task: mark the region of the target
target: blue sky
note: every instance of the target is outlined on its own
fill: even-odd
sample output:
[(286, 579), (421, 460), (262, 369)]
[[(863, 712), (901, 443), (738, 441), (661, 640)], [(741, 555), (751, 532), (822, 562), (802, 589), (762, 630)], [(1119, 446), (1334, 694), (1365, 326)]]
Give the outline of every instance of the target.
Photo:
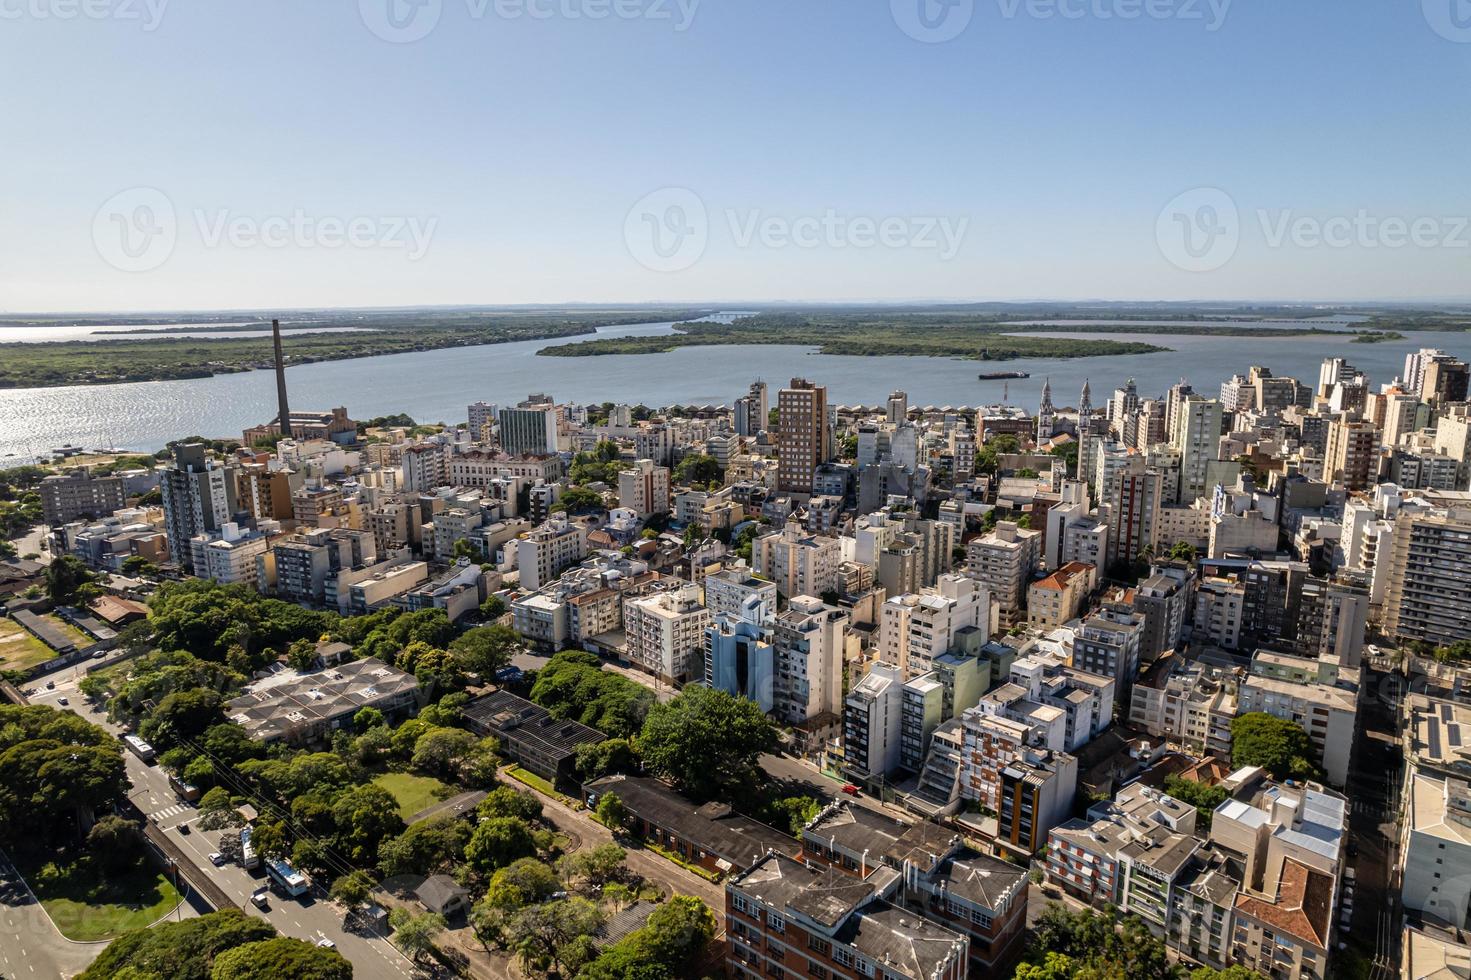
[[(247, 5), (171, 0), (54, 0), (0, 0), (6, 150), (0, 158), (0, 311), (33, 311), (523, 302), (994, 299), (1430, 300), (1471, 297), (1470, 35), (1446, 0), (1184, 0), (1060, 0), (986, 0), (948, 10), (929, 0), (617, 0), (623, 15), (588, 20), (615, 0), (426, 0), (439, 9), (399, 7), (399, 24), (435, 26), (410, 44), (382, 40), (386, 0), (252, 0)], [(920, 3), (953, 39), (931, 44), (906, 34)], [(648, 251), (650, 229), (685, 232), (674, 255)], [(1178, 235), (1208, 236), (1182, 254)]]

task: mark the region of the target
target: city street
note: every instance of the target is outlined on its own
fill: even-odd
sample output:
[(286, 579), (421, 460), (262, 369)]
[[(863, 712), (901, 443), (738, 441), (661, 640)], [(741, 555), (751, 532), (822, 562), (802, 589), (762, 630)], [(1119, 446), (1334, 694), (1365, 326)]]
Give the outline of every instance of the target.
[[(337, 944), (338, 950), (353, 963), (355, 977), (396, 980), (417, 975), (416, 967), (385, 938), (349, 932), (343, 928), (341, 909), (324, 900), (324, 893), (293, 899), (272, 895), (264, 912), (249, 903), (249, 896), (268, 882), (262, 871), (248, 872), (233, 863), (214, 868), (207, 855), (219, 849), (220, 832), (208, 833), (193, 828), (199, 814), (193, 806), (180, 801), (169, 786), (167, 775), (160, 767), (147, 765), (131, 753), (124, 754), (132, 789), (128, 795), (141, 811), (193, 860), (202, 871), (247, 913), (265, 918), (283, 935), (314, 942), (325, 938)], [(117, 734), (122, 732), (77, 691), (81, 668), (71, 668), (31, 681), (25, 688), (37, 690), (31, 702), (58, 707), (61, 698), (68, 700), (66, 707), (89, 721)], [(32, 935), (46, 935), (26, 929), (28, 947)], [(183, 835), (179, 828), (188, 823), (192, 832)], [(55, 690), (45, 690), (47, 680), (55, 682)], [(15, 948), (5, 943), (0, 948), (7, 951)]]
[(0, 853), (0, 975), (10, 979), (71, 977), (86, 968), (105, 947), (106, 943), (74, 943), (62, 937), (6, 856)]
[(1347, 938), (1373, 966), (1373, 977), (1387, 980), (1399, 971), (1398, 947), (1401, 917), (1393, 874), (1396, 861), (1400, 799), (1403, 776), (1403, 758), (1399, 731), (1404, 685), (1401, 675), (1366, 670), (1360, 729), (1346, 795), (1350, 800), (1350, 866), (1355, 874), (1351, 928), (1343, 930)]

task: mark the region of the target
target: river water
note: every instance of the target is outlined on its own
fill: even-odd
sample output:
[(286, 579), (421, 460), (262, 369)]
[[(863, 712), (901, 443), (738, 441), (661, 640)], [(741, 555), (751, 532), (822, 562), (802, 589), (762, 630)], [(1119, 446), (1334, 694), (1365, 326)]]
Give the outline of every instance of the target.
[[(536, 357), (536, 351), (561, 341), (535, 341), (431, 351), (301, 365), (287, 370), (293, 406), (325, 410), (343, 404), (355, 419), (404, 412), (421, 421), (463, 422), (468, 404), (478, 401), (513, 404), (536, 391), (570, 402), (641, 402), (652, 406), (731, 403), (757, 377), (781, 387), (794, 375), (827, 385), (832, 403), (878, 405), (896, 387), (908, 391), (912, 406), (998, 404), (1006, 391), (1012, 404), (1035, 409), (1044, 379), (1050, 377), (1057, 406), (1075, 405), (1085, 379), (1090, 380), (1096, 406), (1129, 377), (1136, 379), (1142, 397), (1156, 396), (1184, 377), (1199, 391), (1215, 394), (1221, 381), (1258, 363), (1315, 386), (1323, 358), (1343, 355), (1379, 385), (1401, 373), (1406, 352), (1436, 346), (1464, 358), (1471, 357), (1471, 333), (1411, 333), (1404, 341), (1357, 345), (1325, 337), (1263, 338), (1152, 335), (1142, 323), (1137, 334), (1069, 334), (1062, 324), (1053, 336), (1144, 341), (1173, 349), (1166, 353), (1075, 359), (1033, 359), (991, 363), (935, 358), (820, 355), (807, 348), (768, 346), (688, 347), (665, 354), (562, 358)], [(115, 385), (0, 390), (0, 468), (68, 443), (151, 451), (184, 435), (238, 438), (244, 428), (267, 421), (275, 415), (275, 387), (271, 372), (257, 371), (202, 379)], [(602, 328), (600, 336), (668, 334), (672, 323)], [(1031, 371), (1028, 380), (980, 382), (976, 374), (985, 369)]]

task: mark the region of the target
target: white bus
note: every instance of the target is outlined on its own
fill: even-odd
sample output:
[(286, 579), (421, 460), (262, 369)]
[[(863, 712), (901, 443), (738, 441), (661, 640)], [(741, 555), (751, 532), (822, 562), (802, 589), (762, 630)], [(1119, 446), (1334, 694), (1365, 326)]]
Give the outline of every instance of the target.
[(135, 735), (127, 735), (122, 739), (129, 750), (146, 763), (152, 763), (156, 756), (156, 752), (150, 744)]
[(253, 848), (251, 837), (252, 833), (250, 826), (245, 826), (240, 832), (241, 849), (240, 860), (241, 866), (248, 870), (252, 870), (259, 866), (260, 860)]
[(306, 893), (309, 887), (307, 877), (293, 868), (287, 862), (280, 860), (266, 861), (267, 873), (271, 878), (288, 896), (297, 897)]

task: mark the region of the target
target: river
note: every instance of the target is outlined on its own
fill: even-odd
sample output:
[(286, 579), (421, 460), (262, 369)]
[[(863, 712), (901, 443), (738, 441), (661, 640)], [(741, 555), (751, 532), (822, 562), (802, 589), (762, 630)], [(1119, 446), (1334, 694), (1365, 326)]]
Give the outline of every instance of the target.
[[(1359, 345), (1323, 337), (1263, 338), (1151, 335), (1143, 324), (1137, 334), (1069, 334), (1061, 323), (1055, 336), (1147, 341), (1174, 349), (1167, 353), (1075, 359), (1029, 359), (990, 364), (938, 358), (820, 355), (807, 348), (764, 346), (688, 347), (666, 354), (560, 358), (536, 357), (536, 351), (557, 341), (534, 341), (420, 352), (301, 365), (288, 369), (291, 403), (298, 408), (325, 409), (344, 404), (355, 419), (404, 412), (421, 421), (463, 422), (468, 404), (478, 401), (512, 405), (532, 392), (546, 392), (561, 400), (586, 403), (608, 401), (652, 404), (730, 404), (757, 377), (779, 387), (796, 375), (827, 385), (831, 402), (878, 405), (895, 387), (908, 391), (912, 405), (981, 405), (999, 403), (1005, 390), (1011, 403), (1035, 409), (1044, 379), (1050, 377), (1057, 406), (1075, 405), (1084, 380), (1091, 380), (1095, 406), (1128, 378), (1135, 378), (1142, 396), (1158, 395), (1183, 377), (1204, 393), (1216, 393), (1222, 380), (1257, 363), (1315, 386), (1323, 358), (1343, 355), (1379, 385), (1401, 373), (1406, 352), (1435, 346), (1462, 357), (1471, 357), (1471, 333), (1410, 333), (1404, 341)], [(176, 438), (192, 434), (236, 438), (244, 428), (270, 420), (275, 415), (275, 388), (271, 372), (259, 371), (201, 379), (112, 385), (0, 390), (0, 467), (68, 443), (151, 451)], [(600, 336), (653, 335), (672, 332), (670, 323), (601, 328)], [(986, 369), (1030, 371), (1031, 379), (1006, 382), (978, 382), (977, 373)]]

